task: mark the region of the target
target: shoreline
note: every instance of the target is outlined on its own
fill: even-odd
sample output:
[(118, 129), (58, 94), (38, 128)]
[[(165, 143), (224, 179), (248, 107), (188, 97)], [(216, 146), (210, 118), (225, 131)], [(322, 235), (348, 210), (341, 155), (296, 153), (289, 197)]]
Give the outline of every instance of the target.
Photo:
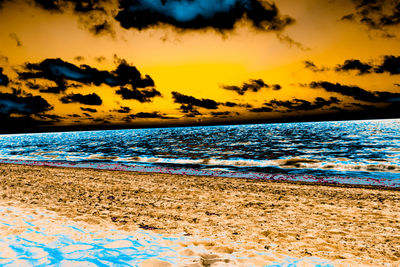
[(9, 164), (35, 166), (59, 167), (83, 169), (91, 169), (115, 171), (125, 171), (139, 173), (147, 173), (181, 175), (202, 176), (247, 179), (299, 184), (307, 185), (332, 186), (351, 188), (361, 188), (385, 190), (391, 190), (400, 191), (400, 179), (381, 179), (361, 177), (331, 176), (320, 176), (297, 174), (273, 174), (254, 172), (234, 172), (222, 170), (182, 168), (175, 168), (151, 166), (134, 165), (121, 163), (99, 162), (98, 163), (88, 162), (58, 161), (19, 160), (14, 160), (0, 159), (0, 164)]
[(0, 200), (28, 207), (45, 209), (74, 220), (92, 224), (102, 225), (111, 224), (124, 231), (135, 231), (141, 228), (168, 236), (183, 235), (191, 239), (191, 244), (202, 245), (208, 250), (218, 253), (237, 253), (244, 255), (251, 250), (290, 255), (299, 258), (314, 256), (329, 260), (349, 260), (361, 264), (381, 266), (385, 263), (396, 265), (400, 263), (400, 253), (394, 249), (400, 245), (400, 208), (398, 204), (400, 200), (400, 192), (391, 188), (365, 188), (331, 185), (320, 185), (256, 179), (241, 179), (156, 173), (143, 173), (106, 170), (0, 164)]

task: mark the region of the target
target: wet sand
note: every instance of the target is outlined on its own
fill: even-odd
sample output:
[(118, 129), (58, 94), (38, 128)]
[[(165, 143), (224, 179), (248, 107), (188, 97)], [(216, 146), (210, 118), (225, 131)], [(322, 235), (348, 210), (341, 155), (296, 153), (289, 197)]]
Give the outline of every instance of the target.
[[(83, 222), (98, 226), (111, 225), (127, 232), (142, 229), (167, 236), (185, 236), (186, 240), (180, 243), (183, 248), (192, 245), (199, 246), (217, 254), (237, 254), (245, 257), (254, 255), (254, 251), (269, 252), (288, 255), (299, 258), (314, 256), (351, 266), (363, 264), (375, 266), (387, 264), (394, 266), (400, 266), (400, 191), (375, 188), (357, 188), (338, 186), (313, 185), (245, 179), (238, 179), (214, 177), (202, 177), (162, 174), (47, 167), (0, 164), (0, 201), (9, 205), (53, 211), (60, 215), (78, 222)], [(213, 262), (211, 258), (202, 264), (207, 267)]]

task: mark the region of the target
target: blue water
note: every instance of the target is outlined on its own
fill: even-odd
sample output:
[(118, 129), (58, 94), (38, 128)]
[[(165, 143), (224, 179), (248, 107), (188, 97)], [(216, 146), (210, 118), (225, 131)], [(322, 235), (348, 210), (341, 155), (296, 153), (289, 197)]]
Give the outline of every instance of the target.
[(71, 161), (76, 162), (109, 162), (136, 165), (202, 169), (289, 174), (309, 174), (319, 176), (339, 176), (396, 179), (400, 179), (400, 118), (391, 120), (322, 122), (265, 124), (176, 128), (139, 129), (125, 130), (93, 131), (5, 135), (0, 135), (0, 159), (35, 160), (57, 162)]

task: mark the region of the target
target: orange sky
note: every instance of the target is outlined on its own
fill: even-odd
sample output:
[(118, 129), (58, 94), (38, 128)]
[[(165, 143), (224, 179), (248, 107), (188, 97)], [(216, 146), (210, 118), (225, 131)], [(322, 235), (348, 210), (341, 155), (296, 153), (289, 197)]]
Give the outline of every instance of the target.
[[(88, 19), (91, 13), (79, 14), (73, 11), (73, 0), (59, 11), (47, 10), (31, 1), (5, 1), (0, 12), (0, 67), (11, 82), (7, 85), (0, 86), (1, 93), (16, 93), (16, 89), (22, 90), (17, 97), (23, 98), (28, 94), (40, 96), (48, 102), (52, 109), (32, 114), (23, 113), (4, 108), (7, 118), (28, 116), (36, 120), (50, 121), (51, 125), (124, 124), (132, 125), (145, 123), (156, 125), (206, 122), (246, 121), (305, 117), (317, 114), (333, 114), (367, 109), (364, 114), (373, 114), (371, 107), (385, 108), (397, 102), (393, 102), (400, 90), (400, 75), (386, 70), (376, 71), (384, 62), (386, 56), (400, 57), (400, 37), (395, 35), (400, 25), (384, 25), (374, 28), (359, 22), (356, 1), (328, 1), (306, 0), (297, 1), (283, 0), (275, 2), (280, 15), (288, 16), (296, 21), (279, 30), (256, 30), (246, 15), (238, 19), (233, 30), (227, 30), (222, 33), (212, 28), (182, 30), (178, 26), (164, 23), (145, 29), (123, 28), (114, 17), (121, 10), (117, 2), (103, 4), (107, 13), (92, 13), (109, 22), (111, 29), (95, 34), (87, 29), (92, 22)], [(66, 79), (68, 83), (80, 84), (78, 88), (70, 87), (59, 93), (46, 93), (28, 87), (25, 83), (30, 82), (44, 86), (55, 86), (54, 82), (45, 78), (23, 80), (17, 73), (26, 72), (26, 63), (38, 64), (46, 59), (57, 59), (77, 65), (85, 64), (96, 69), (111, 72), (124, 60), (131, 66), (135, 66), (143, 76), (148, 74), (155, 83), (155, 89), (161, 94), (144, 103), (134, 99), (125, 100), (115, 91), (119, 89), (104, 83), (98, 85), (81, 83)], [(345, 86), (356, 86), (377, 96), (377, 92), (388, 92), (393, 94), (391, 98), (376, 100), (366, 100), (348, 93), (330, 91), (322, 87), (312, 88), (309, 83), (322, 81)], [(220, 104), (216, 110), (194, 105), (190, 107), (193, 112), (185, 113), (180, 107), (183, 103), (177, 103), (170, 92), (175, 92), (198, 99), (210, 99)], [(89, 105), (78, 102), (72, 103), (63, 103), (59, 100), (64, 96), (78, 93), (84, 95), (95, 93), (102, 99), (102, 105)], [(248, 90), (242, 95), (235, 91), (224, 89), (223, 86), (238, 86), (260, 78), (269, 88), (262, 88), (255, 92)], [(357, 60), (371, 66), (370, 72), (359, 75), (359, 70), (337, 71), (336, 67), (348, 60)], [(307, 101), (313, 105), (318, 97), (328, 101), (332, 97), (337, 98), (336, 103), (325, 104), (320, 107), (302, 108), (299, 102), (293, 103), (294, 99)], [(140, 113), (157, 113), (159, 118), (142, 118), (138, 116), (129, 122), (125, 116)], [(41, 114), (57, 115), (59, 119), (39, 118)], [(267, 112), (257, 112), (253, 110), (265, 106), (272, 108)], [(131, 110), (127, 113), (115, 112), (122, 107), (127, 107)], [(305, 60), (315, 64), (315, 69), (305, 67)], [(347, 14), (355, 14), (352, 20), (340, 19)], [(98, 112), (85, 112), (80, 107), (94, 109)], [(281, 90), (270, 89), (274, 84), (281, 85)], [(284, 100), (290, 102), (292, 108), (283, 105)], [(236, 107), (226, 106), (226, 102), (236, 103)], [(389, 112), (396, 112), (399, 108), (391, 108)], [(274, 100), (282, 104), (270, 104)], [(265, 5), (267, 1), (258, 1)]]

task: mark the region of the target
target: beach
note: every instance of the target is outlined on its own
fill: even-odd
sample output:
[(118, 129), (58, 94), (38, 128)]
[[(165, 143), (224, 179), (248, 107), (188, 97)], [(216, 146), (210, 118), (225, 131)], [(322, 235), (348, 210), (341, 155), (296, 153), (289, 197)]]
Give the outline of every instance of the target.
[[(392, 188), (325, 185), (321, 184), (280, 182), (276, 181), (147, 173), (88, 169), (0, 164), (0, 201), (4, 205), (26, 209), (38, 209), (54, 213), (61, 217), (79, 223), (87, 224), (99, 229), (112, 227), (125, 232), (145, 231), (170, 237), (177, 237), (182, 253), (191, 254), (189, 247), (200, 247), (208, 251), (210, 255), (232, 255), (244, 257), (255, 266), (264, 266), (268, 259), (267, 253), (263, 256), (254, 252), (270, 253), (277, 255), (289, 255), (296, 258), (315, 257), (328, 260), (339, 266), (367, 265), (372, 266), (400, 266), (400, 191)], [(245, 264), (246, 260), (230, 260), (226, 257), (209, 256), (193, 262), (194, 266), (211, 266), (225, 264), (229, 266)]]

